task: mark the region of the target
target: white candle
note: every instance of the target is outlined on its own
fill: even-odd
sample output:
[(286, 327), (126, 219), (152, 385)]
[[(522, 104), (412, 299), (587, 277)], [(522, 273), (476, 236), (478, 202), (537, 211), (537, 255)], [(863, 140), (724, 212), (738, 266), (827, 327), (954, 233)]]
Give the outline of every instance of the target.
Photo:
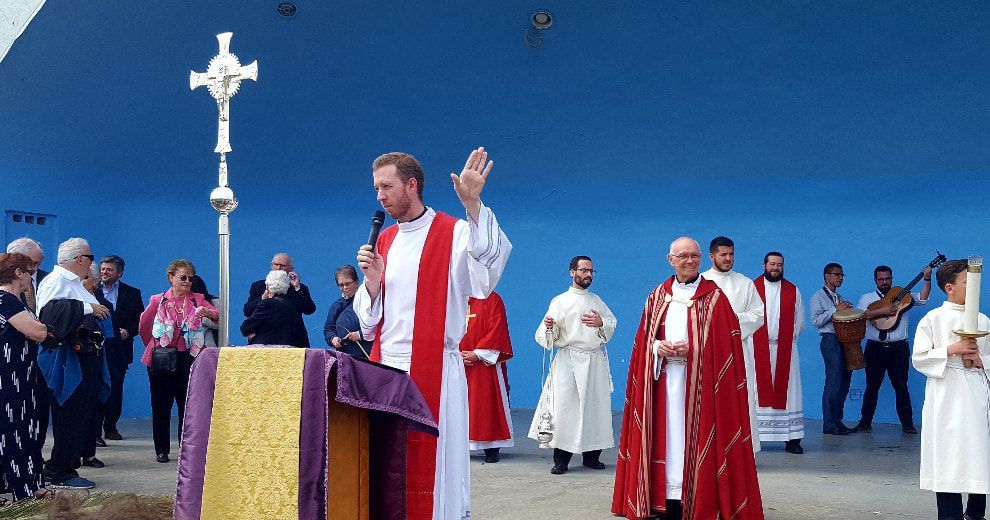
[(978, 319), (980, 295), (980, 289), (982, 266), (982, 256), (972, 256), (968, 258), (967, 278), (967, 284), (965, 298), (963, 329), (964, 332), (978, 332)]

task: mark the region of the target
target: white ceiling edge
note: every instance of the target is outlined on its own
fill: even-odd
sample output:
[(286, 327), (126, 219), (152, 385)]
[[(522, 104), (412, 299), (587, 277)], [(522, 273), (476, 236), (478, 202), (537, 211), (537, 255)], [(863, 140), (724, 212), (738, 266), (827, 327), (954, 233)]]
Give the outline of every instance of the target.
[(0, 5), (0, 63), (6, 57), (14, 42), (24, 31), (47, 0), (1, 0)]

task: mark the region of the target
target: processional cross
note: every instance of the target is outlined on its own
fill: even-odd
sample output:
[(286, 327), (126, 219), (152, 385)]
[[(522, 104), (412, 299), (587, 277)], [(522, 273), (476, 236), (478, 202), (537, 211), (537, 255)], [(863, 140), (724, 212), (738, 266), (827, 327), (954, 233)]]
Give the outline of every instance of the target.
[(226, 154), (232, 151), (229, 140), (229, 131), (230, 99), (238, 92), (241, 80), (249, 79), (257, 82), (257, 60), (246, 66), (241, 66), (239, 59), (229, 51), (232, 32), (218, 34), (219, 54), (210, 60), (206, 73), (191, 71), (189, 78), (190, 89), (194, 90), (205, 85), (216, 102), (218, 110), (218, 120), (217, 143), (214, 152), (220, 154), (219, 175), (219, 186), (212, 191), (210, 197), (211, 205), (220, 213), (219, 222), (220, 268), (220, 309), (219, 344), (222, 348), (228, 345), (229, 329), (229, 242), (230, 237), (229, 216), (237, 207), (238, 202), (228, 184)]

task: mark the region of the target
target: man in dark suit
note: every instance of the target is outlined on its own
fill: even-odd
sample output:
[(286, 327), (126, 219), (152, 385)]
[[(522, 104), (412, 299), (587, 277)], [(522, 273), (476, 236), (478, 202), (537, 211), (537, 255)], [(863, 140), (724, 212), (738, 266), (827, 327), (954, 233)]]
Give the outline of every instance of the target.
[(106, 440), (121, 440), (122, 437), (117, 429), (117, 423), (121, 415), (123, 384), (128, 367), (133, 361), (133, 342), (138, 333), (139, 320), (144, 307), (141, 291), (121, 281), (125, 264), (124, 260), (116, 255), (108, 255), (101, 260), (100, 273), (101, 282), (99, 292), (112, 304), (111, 311), (112, 321), (116, 336), (105, 341), (105, 347), (111, 382), (111, 393), (104, 406), (103, 429)]
[[(311, 297), (308, 287), (302, 283), (294, 268), (291, 257), (285, 253), (278, 253), (273, 258), (271, 264), (271, 270), (280, 270), (288, 273), (291, 286), (284, 296), (285, 300), (292, 307), (293, 313), (292, 323), (293, 333), (293, 340), (291, 344), (300, 347), (309, 347), (308, 334), (301, 315), (310, 315), (316, 312), (316, 306)], [(249, 299), (244, 306), (243, 311), (246, 318), (251, 316), (267, 291), (265, 280), (261, 279), (253, 283), (250, 289)]]
[[(22, 237), (14, 240), (7, 245), (6, 253), (20, 253), (28, 256), (31, 260), (32, 287), (21, 293), (20, 298), (24, 304), (30, 308), (33, 313), (38, 313), (36, 297), (39, 284), (50, 273), (39, 268), (45, 257), (40, 243), (28, 237)], [(37, 405), (37, 411), (39, 415), (39, 427), (38, 440), (43, 445), (46, 439), (50, 415), (50, 391), (40, 371), (35, 370), (36, 377), (31, 383), (36, 387)]]

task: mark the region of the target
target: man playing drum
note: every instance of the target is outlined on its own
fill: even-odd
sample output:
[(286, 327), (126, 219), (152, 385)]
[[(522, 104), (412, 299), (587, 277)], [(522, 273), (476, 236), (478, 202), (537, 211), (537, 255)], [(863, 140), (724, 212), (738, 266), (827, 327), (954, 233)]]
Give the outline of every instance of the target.
[(842, 266), (837, 263), (828, 263), (823, 270), (824, 286), (811, 297), (809, 308), (813, 324), (818, 330), (821, 337), (820, 348), (825, 368), (825, 380), (822, 395), (823, 433), (835, 435), (846, 435), (854, 431), (842, 423), (844, 404), (850, 386), (851, 372), (846, 366), (842, 346), (836, 337), (831, 316), (837, 311), (852, 309), (852, 303), (842, 300), (835, 290), (842, 285), (844, 275)]

